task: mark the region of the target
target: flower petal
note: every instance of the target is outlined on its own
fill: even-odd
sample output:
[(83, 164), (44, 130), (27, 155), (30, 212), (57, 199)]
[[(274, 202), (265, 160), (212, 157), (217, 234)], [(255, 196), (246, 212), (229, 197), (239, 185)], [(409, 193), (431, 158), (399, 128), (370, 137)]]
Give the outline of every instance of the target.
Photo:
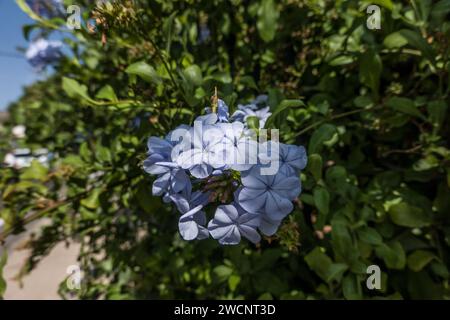
[(261, 241), (261, 237), (257, 231), (256, 230), (256, 229), (246, 225), (241, 225), (240, 227), (239, 225), (239, 230), (242, 235), (243, 236), (253, 243), (255, 244)]
[(293, 210), (293, 205), (291, 201), (283, 197), (272, 191), (267, 194), (267, 200), (265, 206), (265, 212), (271, 219), (275, 220), (279, 220), (283, 218)]
[(236, 245), (240, 243), (241, 237), (240, 233), (238, 229), (235, 225), (233, 225), (225, 236), (220, 238), (219, 241), (220, 244), (225, 245)]
[(262, 208), (264, 208), (266, 200), (267, 195), (267, 191), (262, 189), (253, 189), (244, 187), (239, 194), (238, 201), (241, 207), (247, 211), (253, 213), (257, 212)]
[(180, 221), (178, 225), (179, 227), (179, 231), (183, 239), (188, 241), (196, 239), (199, 233), (199, 229), (197, 224), (196, 222), (192, 220), (188, 221), (181, 221), (181, 218)]
[(258, 227), (262, 234), (266, 235), (267, 236), (271, 236), (276, 233), (281, 223), (281, 220), (277, 221), (278, 220), (273, 220), (268, 217), (265, 214), (261, 216), (261, 219), (259, 227)]

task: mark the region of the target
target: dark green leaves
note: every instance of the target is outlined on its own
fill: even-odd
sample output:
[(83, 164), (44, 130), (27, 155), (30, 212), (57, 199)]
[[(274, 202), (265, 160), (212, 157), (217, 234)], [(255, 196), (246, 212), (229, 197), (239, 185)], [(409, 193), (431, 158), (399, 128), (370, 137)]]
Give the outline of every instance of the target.
[(415, 105), (413, 101), (410, 99), (402, 97), (391, 97), (386, 103), (386, 105), (394, 110), (416, 117), (421, 118), (423, 119), (424, 117)]
[(390, 217), (393, 222), (398, 225), (401, 226), (413, 228), (418, 228), (428, 226), (431, 222), (430, 216), (426, 213), (420, 208), (412, 206), (404, 202), (390, 206), (389, 213)]
[(399, 31), (400, 35), (404, 37), (408, 42), (408, 44), (417, 49), (420, 50), (424, 57), (426, 58), (433, 63), (434, 63), (435, 57), (435, 53), (433, 49), (420, 34), (416, 31), (411, 30), (407, 29), (404, 29)]
[(314, 190), (313, 195), (315, 204), (318, 209), (320, 213), (326, 216), (329, 212), (330, 199), (330, 195), (329, 193), (325, 188), (321, 187), (316, 187)]
[(311, 173), (316, 181), (319, 181), (322, 177), (322, 168), (323, 164), (322, 157), (318, 154), (310, 154), (308, 157), (308, 166), (307, 164), (308, 169)]
[(336, 128), (334, 125), (330, 124), (323, 124), (316, 130), (314, 132), (311, 137), (308, 148), (308, 152), (311, 154), (316, 153), (320, 153), (323, 147), (324, 143), (332, 139), (335, 134), (337, 134)]
[(375, 250), (376, 254), (379, 258), (383, 259), (387, 267), (393, 269), (404, 269), (406, 262), (406, 257), (405, 252), (402, 246), (399, 242), (396, 241), (389, 244), (384, 244), (377, 246)]
[(433, 5), (431, 13), (431, 15), (435, 16), (438, 15), (444, 15), (449, 12), (450, 12), (450, 0), (441, 0), (439, 1)]
[(317, 247), (305, 256), (305, 260), (311, 270), (312, 270), (320, 277), (325, 281), (328, 282), (335, 280), (339, 281), (343, 274), (348, 268), (345, 264), (339, 263), (335, 263), (324, 253), (323, 253), (319, 247)]
[(132, 64), (125, 70), (125, 72), (132, 75), (136, 75), (148, 82), (151, 83), (159, 84), (162, 80), (154, 68), (145, 62), (144, 61), (140, 61)]
[(378, 95), (379, 87), (380, 77), (382, 70), (382, 62), (380, 56), (372, 50), (370, 50), (361, 55), (359, 63), (360, 67), (360, 76), (361, 82), (370, 87), (375, 95)]
[(417, 250), (410, 254), (407, 259), (407, 264), (410, 269), (416, 272), (420, 271), (434, 259), (436, 259), (436, 256), (432, 253), (428, 251), (422, 250)]
[(383, 241), (381, 235), (374, 229), (370, 227), (364, 227), (359, 229), (358, 230), (357, 234), (358, 232), (359, 239), (369, 244), (376, 245), (381, 245)]
[(266, 42), (271, 41), (275, 36), (277, 28), (277, 21), (279, 17), (279, 13), (277, 9), (276, 2), (273, 0), (262, 0), (260, 7), (258, 11), (258, 16), (257, 27), (260, 37)]
[(429, 115), (429, 119), (437, 132), (442, 126), (443, 122), (444, 122), (447, 111), (447, 105), (445, 101), (430, 101), (427, 106)]
[(187, 81), (191, 82), (194, 86), (198, 86), (202, 84), (202, 72), (198, 65), (191, 65), (184, 70), (184, 74), (186, 78)]
[(291, 99), (293, 100), (282, 100), (276, 108), (267, 122), (266, 127), (272, 124), (275, 118), (281, 114), (282, 112), (287, 110), (291, 108), (301, 107), (306, 105), (300, 100)]
[(73, 79), (65, 77), (63, 77), (62, 82), (62, 87), (69, 97), (74, 98), (80, 98), (85, 101), (92, 104), (95, 104), (95, 102), (89, 95), (87, 86), (81, 84), (77, 81)]

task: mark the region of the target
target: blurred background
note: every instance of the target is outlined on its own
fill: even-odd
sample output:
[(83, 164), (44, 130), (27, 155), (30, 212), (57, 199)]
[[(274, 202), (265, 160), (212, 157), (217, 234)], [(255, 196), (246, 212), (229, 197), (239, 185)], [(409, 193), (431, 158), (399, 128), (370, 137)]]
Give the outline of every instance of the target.
[(30, 65), (25, 58), (24, 54), (18, 51), (18, 47), (26, 49), (28, 45), (23, 36), (22, 26), (32, 23), (32, 19), (18, 7), (14, 0), (0, 0), (0, 92), (0, 111), (4, 111), (8, 104), (12, 102), (18, 98), (22, 92), (22, 87), (35, 81), (39, 76)]
[[(15, 278), (30, 251), (22, 247), (25, 241), (42, 227), (46, 222), (42, 220), (27, 227), (27, 232), (9, 238), (4, 246), (0, 248), (0, 256), (3, 250), (7, 250), (9, 258), (4, 270), (4, 277), (7, 282), (7, 289), (4, 296), (5, 299), (61, 299), (57, 293), (59, 284), (67, 275), (66, 270), (68, 266), (76, 262), (77, 246), (67, 247), (63, 244), (58, 245), (34, 272), (20, 282)], [(28, 42), (24, 39), (22, 27), (34, 21), (18, 7), (14, 0), (0, 0), (0, 124), (8, 117), (6, 107), (12, 102), (18, 99), (23, 92), (23, 87), (45, 77), (53, 71), (49, 69), (43, 73), (37, 73), (25, 58), (24, 51), (28, 46)], [(58, 33), (54, 37), (59, 38)]]

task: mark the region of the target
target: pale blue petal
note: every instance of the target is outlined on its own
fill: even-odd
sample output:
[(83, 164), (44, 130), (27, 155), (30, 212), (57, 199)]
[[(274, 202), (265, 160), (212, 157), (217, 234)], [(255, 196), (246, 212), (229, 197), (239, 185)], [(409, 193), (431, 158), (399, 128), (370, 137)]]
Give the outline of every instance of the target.
[(278, 220), (273, 220), (266, 216), (267, 215), (262, 215), (261, 218), (259, 229), (261, 233), (267, 236), (271, 236), (275, 234), (277, 231), (281, 222), (281, 220), (277, 221)]
[(265, 212), (271, 219), (278, 220), (283, 218), (293, 210), (293, 205), (291, 201), (287, 199), (282, 197), (274, 192), (269, 192), (267, 196), (265, 207)]
[(244, 187), (239, 194), (238, 202), (242, 208), (243, 208), (248, 212), (258, 212), (262, 208), (264, 208), (266, 200), (267, 194), (267, 190), (257, 189), (252, 189)]
[(246, 225), (240, 225), (239, 230), (242, 235), (243, 236), (253, 243), (255, 244), (261, 241), (261, 237), (257, 231), (256, 230), (256, 229)]

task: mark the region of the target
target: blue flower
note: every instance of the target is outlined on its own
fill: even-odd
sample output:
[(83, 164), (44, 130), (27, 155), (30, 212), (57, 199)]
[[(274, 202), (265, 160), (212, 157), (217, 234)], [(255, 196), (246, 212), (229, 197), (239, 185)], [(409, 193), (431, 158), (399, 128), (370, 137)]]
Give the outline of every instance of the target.
[(267, 236), (271, 236), (274, 235), (277, 231), (281, 223), (282, 219), (280, 220), (273, 220), (269, 218), (267, 214), (262, 213), (260, 216), (260, 224), (258, 228), (261, 232), (263, 234)]
[(188, 169), (193, 176), (200, 179), (206, 178), (211, 175), (213, 169), (220, 169), (223, 165), (224, 154), (218, 154), (219, 151), (224, 152), (226, 150), (219, 150), (216, 146), (221, 143), (224, 135), (221, 129), (211, 125), (201, 125), (194, 125), (194, 127), (189, 134), (190, 138), (184, 139), (182, 143), (186, 144), (177, 158), (176, 161), (183, 169)]
[(239, 122), (235, 122), (231, 123), (226, 123), (218, 124), (224, 133), (224, 138), (221, 143), (215, 146), (216, 150), (215, 154), (224, 154), (225, 158), (224, 165), (236, 171), (245, 171), (249, 169), (258, 162), (257, 152), (258, 146), (257, 142), (254, 137), (248, 135), (243, 123)]
[(176, 205), (178, 209), (182, 214), (178, 222), (179, 231), (183, 239), (188, 241), (196, 239), (201, 240), (209, 237), (208, 229), (204, 226), (206, 223), (206, 217), (205, 212), (201, 210), (207, 202), (207, 194), (199, 192), (194, 192), (191, 197), (190, 201), (179, 195), (172, 195), (171, 198)]
[(298, 175), (300, 170), (302, 170), (306, 167), (307, 163), (307, 156), (305, 148), (303, 146), (289, 145), (280, 143), (280, 160), (281, 162), (280, 171), (288, 176), (293, 175)]
[(146, 172), (152, 174), (159, 174), (167, 172), (167, 168), (156, 164), (156, 163), (161, 162), (171, 162), (171, 154), (173, 146), (169, 141), (156, 137), (150, 137), (147, 142), (148, 152), (149, 157), (145, 160), (143, 165)]
[(205, 24), (201, 24), (200, 27), (199, 37), (198, 42), (201, 43), (199, 44), (204, 43), (210, 38), (211, 32), (207, 25)]
[(279, 171), (276, 175), (262, 175), (260, 171), (261, 167), (258, 165), (249, 170), (241, 174), (241, 179), (243, 187), (238, 198), (239, 203), (246, 211), (255, 213), (262, 212), (266, 214), (271, 220), (281, 220), (293, 210), (293, 206), (292, 201), (300, 194), (301, 188), (300, 180), (295, 176), (287, 176)]
[(215, 213), (214, 219), (209, 222), (208, 227), (209, 232), (213, 238), (218, 240), (221, 245), (234, 245), (238, 244), (243, 236), (254, 243), (258, 243), (261, 238), (256, 229), (259, 226), (260, 220), (259, 216), (255, 214), (245, 212), (241, 207), (236, 204), (232, 204), (228, 205), (219, 205)]
[[(262, 127), (270, 114), (267, 104), (267, 96), (259, 96), (247, 106), (239, 106), (239, 110), (233, 115), (236, 121), (229, 122), (228, 106), (219, 99), (217, 113), (212, 113), (210, 108), (206, 109), (207, 114), (196, 118), (193, 127), (183, 125), (172, 131), (163, 139), (152, 137), (148, 140), (148, 156), (144, 163), (144, 171), (157, 176), (152, 189), (154, 195), (161, 195), (166, 203), (173, 202), (181, 214), (178, 225), (181, 237), (186, 240), (203, 239), (211, 236), (223, 245), (237, 245), (243, 237), (257, 244), (261, 238), (259, 232), (269, 237), (276, 233), (283, 220), (293, 209), (292, 201), (300, 194), (301, 186), (298, 173), (306, 167), (307, 159), (305, 148), (271, 141), (258, 144), (256, 133), (243, 122), (251, 116), (257, 116)], [(214, 218), (207, 223), (204, 207), (208, 205), (216, 206)], [(234, 194), (234, 200), (230, 199), (232, 190), (236, 190)]]
[(228, 107), (223, 100), (219, 99), (218, 100), (218, 109), (217, 107), (218, 121), (221, 122), (228, 122), (229, 114), (229, 109)]
[(306, 167), (307, 161), (307, 156), (305, 148), (302, 146), (289, 145), (273, 141), (267, 141), (269, 142), (261, 143), (258, 156), (262, 165), (270, 164), (274, 163), (274, 165), (278, 167), (278, 170), (287, 176), (297, 175)]
[[(228, 122), (229, 120), (229, 109), (225, 102), (223, 100), (219, 99), (218, 98), (217, 115), (217, 121), (220, 122)], [(206, 107), (204, 111), (208, 114), (212, 114), (212, 110), (210, 107)]]
[(155, 168), (158, 168), (158, 172), (159, 174), (158, 178), (154, 181), (152, 191), (153, 195), (159, 196), (165, 193), (178, 193), (186, 189), (191, 187), (191, 182), (189, 177), (183, 169), (179, 168), (177, 164), (170, 162), (157, 162)]
[(263, 129), (267, 120), (271, 114), (269, 106), (261, 107), (261, 105), (266, 105), (267, 96), (263, 96), (259, 96), (253, 101), (248, 105), (238, 105), (238, 110), (235, 111), (231, 117), (232, 121), (237, 121), (245, 123), (249, 117), (254, 117), (258, 118), (259, 122), (259, 127)]
[(65, 10), (62, 0), (25, 0), (26, 3), (31, 9), (34, 13), (42, 17), (47, 19), (59, 16), (62, 16)]
[(62, 43), (58, 41), (48, 41), (44, 39), (39, 39), (32, 43), (31, 43), (25, 54), (26, 57), (30, 64), (38, 71), (44, 70), (47, 65), (53, 63), (59, 59), (62, 55), (61, 49), (62, 47)]

